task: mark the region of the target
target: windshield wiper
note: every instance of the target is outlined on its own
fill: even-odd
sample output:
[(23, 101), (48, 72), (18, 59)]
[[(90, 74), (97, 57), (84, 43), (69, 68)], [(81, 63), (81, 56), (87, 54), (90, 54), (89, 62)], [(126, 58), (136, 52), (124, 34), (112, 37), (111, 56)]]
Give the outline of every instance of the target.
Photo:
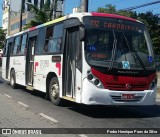
[[(142, 61), (134, 47), (132, 45), (133, 52), (136, 57), (141, 65), (143, 69), (143, 70), (147, 70), (146, 69)], [(130, 47), (127, 39), (124, 33), (122, 32), (126, 42), (129, 49), (130, 51)]]
[(117, 41), (114, 30), (113, 29), (113, 34), (114, 38), (112, 51), (110, 64), (108, 70), (112, 69), (113, 67), (113, 62), (115, 61), (113, 61), (115, 57), (115, 53), (117, 48)]

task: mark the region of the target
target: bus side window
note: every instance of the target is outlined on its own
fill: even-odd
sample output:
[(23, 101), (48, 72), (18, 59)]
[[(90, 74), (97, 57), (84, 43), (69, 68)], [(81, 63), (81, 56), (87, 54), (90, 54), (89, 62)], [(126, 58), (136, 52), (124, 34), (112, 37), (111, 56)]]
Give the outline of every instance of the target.
[(45, 39), (45, 28), (40, 28), (37, 42), (36, 43), (35, 50), (35, 54), (39, 55), (43, 53), (44, 49)]
[(44, 48), (44, 52), (51, 52), (53, 44), (53, 25), (52, 27), (48, 27), (46, 30), (46, 35)]
[(26, 46), (27, 38), (27, 34), (24, 34), (21, 39), (21, 43), (20, 52), (21, 55), (24, 55), (26, 51)]
[(8, 45), (8, 39), (5, 44), (5, 46), (3, 52), (3, 56), (6, 56), (7, 55)]
[(15, 55), (17, 54), (17, 50), (20, 43), (20, 37), (19, 36), (14, 39), (14, 43), (13, 52), (12, 51), (13, 55)]
[(23, 35), (19, 36), (19, 43), (17, 47), (17, 53), (15, 54), (19, 55), (22, 53), (20, 52), (21, 50), (22, 36)]
[(55, 42), (54, 46), (54, 50), (51, 52), (60, 52), (62, 48), (62, 43), (63, 29), (63, 25), (65, 24), (61, 23), (60, 24), (56, 24), (54, 28), (53, 39), (54, 44)]

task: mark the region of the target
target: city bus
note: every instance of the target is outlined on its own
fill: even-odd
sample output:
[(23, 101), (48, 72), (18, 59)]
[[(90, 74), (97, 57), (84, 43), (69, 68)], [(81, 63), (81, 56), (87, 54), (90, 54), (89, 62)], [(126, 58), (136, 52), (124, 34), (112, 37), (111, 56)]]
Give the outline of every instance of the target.
[(51, 21), (18, 33), (6, 38), (6, 44), (4, 49), (2, 67), (2, 77), (10, 82), (11, 87), (15, 88), (19, 85), (25, 86), (29, 90), (35, 91), (36, 90), (46, 93), (46, 97), (50, 98), (51, 102), (56, 105), (62, 105), (66, 99), (67, 100), (82, 104), (91, 105), (119, 105), (117, 106), (125, 105), (129, 106), (152, 105), (155, 103), (157, 84), (156, 68), (155, 64), (154, 53), (151, 40), (148, 32), (144, 24), (137, 20), (128, 17), (112, 14), (98, 13), (92, 12), (94, 13), (74, 13)]

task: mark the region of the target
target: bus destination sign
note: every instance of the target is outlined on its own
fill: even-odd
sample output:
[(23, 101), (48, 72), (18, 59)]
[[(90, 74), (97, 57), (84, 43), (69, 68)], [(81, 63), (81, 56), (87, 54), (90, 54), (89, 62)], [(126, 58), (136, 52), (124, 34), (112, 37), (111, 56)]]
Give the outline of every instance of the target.
[(141, 30), (142, 24), (138, 23), (125, 20), (112, 18), (111, 19), (109, 18), (98, 18), (98, 19), (95, 17), (91, 17), (93, 18), (85, 18), (84, 21), (86, 26), (90, 26), (96, 28), (105, 28), (110, 29), (121, 30), (136, 31)]

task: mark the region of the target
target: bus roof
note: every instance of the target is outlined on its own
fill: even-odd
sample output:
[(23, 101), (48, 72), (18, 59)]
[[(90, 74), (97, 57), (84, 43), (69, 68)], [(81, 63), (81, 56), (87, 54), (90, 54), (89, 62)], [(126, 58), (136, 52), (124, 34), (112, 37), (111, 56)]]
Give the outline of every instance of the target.
[(131, 21), (136, 22), (143, 23), (135, 19), (124, 16), (119, 15), (115, 14), (99, 13), (95, 12), (87, 13), (89, 12), (85, 12), (83, 13), (75, 13), (69, 14), (60, 18), (53, 20), (37, 26), (27, 29), (18, 33), (14, 34), (10, 36), (7, 36), (7, 39), (11, 37), (13, 37), (24, 33), (30, 31), (46, 26), (62, 21), (66, 19), (73, 18), (75, 17), (80, 19), (81, 22), (83, 20), (81, 20), (83, 16), (95, 16), (104, 17), (117, 18)]
[(91, 12), (92, 16), (107, 17), (116, 18), (127, 20), (137, 22), (141, 22), (135, 19), (124, 16), (123, 16), (116, 14), (112, 14), (102, 13), (92, 12), (92, 14)]

